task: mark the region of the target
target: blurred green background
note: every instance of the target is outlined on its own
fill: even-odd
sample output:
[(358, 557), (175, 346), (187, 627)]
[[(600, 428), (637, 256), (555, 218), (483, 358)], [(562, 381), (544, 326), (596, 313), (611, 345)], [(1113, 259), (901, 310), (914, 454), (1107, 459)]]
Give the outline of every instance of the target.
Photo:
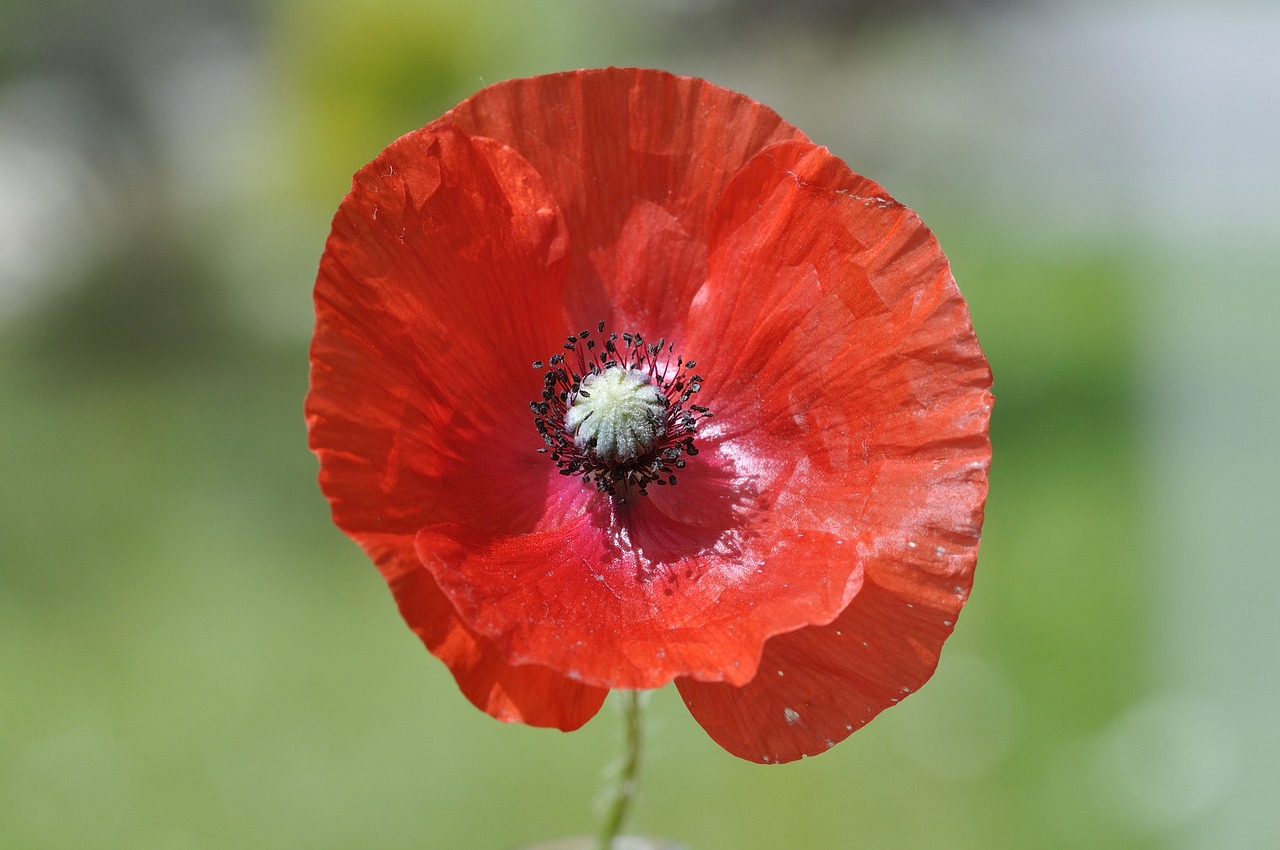
[(1280, 845), (1277, 711), (1280, 577), (1275, 556), (1280, 288), (1280, 12), (1271, 2), (895, 2), (392, 0), (5, 0), (0, 5), (0, 848), (497, 848), (595, 829), (594, 798), (620, 732), (614, 708), (573, 735), (499, 724), (472, 708), (399, 619), (385, 587), (361, 553), (330, 524), (301, 421), (314, 273), (331, 217), (355, 170), (386, 144), (491, 81), (575, 67), (642, 64), (705, 77), (763, 101), (919, 211), (947, 249), (996, 375), (995, 466), (976, 588), (932, 684), (823, 757), (774, 768), (735, 761), (703, 735), (670, 688), (657, 694), (635, 831), (682, 839), (694, 850), (757, 848), (1270, 848)]

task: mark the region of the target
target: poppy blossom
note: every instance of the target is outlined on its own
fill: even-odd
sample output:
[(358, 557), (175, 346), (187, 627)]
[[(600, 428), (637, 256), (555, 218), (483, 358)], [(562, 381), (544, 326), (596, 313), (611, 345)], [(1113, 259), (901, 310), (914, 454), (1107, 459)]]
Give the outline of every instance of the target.
[(703, 81), (650, 70), (604, 68), (509, 81), (481, 90), (437, 120), (397, 140), (358, 173), (337, 212), (319, 268), (306, 421), (335, 522), (368, 553), (388, 583), (404, 618), (477, 707), (502, 720), (573, 730), (595, 715), (610, 688), (653, 689), (673, 681), (697, 722), (728, 751), (756, 762), (781, 762), (824, 751), (929, 679), (971, 586), (986, 491), (991, 374), (942, 251), (916, 215), (760, 103)]

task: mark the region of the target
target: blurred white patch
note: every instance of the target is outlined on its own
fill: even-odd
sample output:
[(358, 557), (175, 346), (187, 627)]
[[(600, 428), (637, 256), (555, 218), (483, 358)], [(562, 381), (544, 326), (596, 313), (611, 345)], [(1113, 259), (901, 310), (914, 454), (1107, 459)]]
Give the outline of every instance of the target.
[(105, 212), (109, 204), (107, 191), (79, 149), (83, 95), (72, 82), (53, 77), (17, 79), (0, 88), (0, 324), (9, 322), (35, 308), (85, 271), (108, 238)]
[(1237, 775), (1240, 745), (1220, 708), (1208, 701), (1191, 696), (1158, 695), (1138, 703), (1121, 716), (1097, 741), (1094, 765), (1096, 782), (1118, 816), (1144, 832), (1173, 828), (1201, 816), (1229, 793)]
[(292, 132), (279, 91), (252, 42), (236, 30), (212, 26), (197, 28), (178, 23), (164, 45), (138, 60), (134, 78), (162, 153), (157, 175), (187, 229), (198, 231), (202, 242), (211, 247), (212, 268), (241, 324), (264, 337), (297, 340), (308, 338), (314, 326), (310, 290), (332, 209), (310, 209), (298, 203), (300, 173), (294, 165), (296, 145), (307, 143)]
[(1151, 696), (1133, 705), (1100, 733), (1064, 745), (1049, 763), (1044, 790), (1045, 815), (1054, 823), (1065, 846), (1094, 846), (1113, 837), (1116, 826), (1135, 836), (1183, 836), (1239, 786), (1240, 743), (1222, 706), (1194, 695), (1166, 693)]
[(222, 208), (253, 195), (255, 170), (251, 167), (254, 150), (264, 143), (268, 126), (263, 123), (264, 112), (260, 107), (264, 82), (254, 55), (240, 36), (214, 27), (197, 34), (181, 30), (174, 31), (168, 51), (153, 50), (136, 69), (135, 81), (150, 123), (162, 145), (164, 176), (175, 201), (186, 209)]

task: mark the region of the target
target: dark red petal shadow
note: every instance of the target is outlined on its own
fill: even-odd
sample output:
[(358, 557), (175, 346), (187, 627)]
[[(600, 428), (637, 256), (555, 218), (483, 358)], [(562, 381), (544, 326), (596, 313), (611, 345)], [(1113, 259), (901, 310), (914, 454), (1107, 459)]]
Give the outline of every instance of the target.
[[(536, 666), (509, 670), (491, 644), (464, 628), (415, 555), (414, 535), (424, 524), (455, 521), (508, 530), (536, 529), (548, 507), (571, 512), (580, 493), (567, 490), (534, 452), (539, 442), (525, 418), (511, 416), (535, 396), (540, 382), (529, 364), (557, 344), (564, 320), (560, 300), (567, 265), (564, 228), (555, 204), (529, 165), (510, 149), (441, 125), (403, 137), (359, 173), (335, 218), (316, 284), (316, 329), (311, 351), (311, 386), (306, 405), (311, 446), (321, 460), (320, 484), (332, 506), (335, 523), (360, 543), (385, 575), (409, 624), (451, 668), (465, 693), (480, 707), (506, 719), (570, 728), (581, 725), (598, 707), (605, 693)], [(509, 499), (511, 486), (530, 494), (527, 500)]]

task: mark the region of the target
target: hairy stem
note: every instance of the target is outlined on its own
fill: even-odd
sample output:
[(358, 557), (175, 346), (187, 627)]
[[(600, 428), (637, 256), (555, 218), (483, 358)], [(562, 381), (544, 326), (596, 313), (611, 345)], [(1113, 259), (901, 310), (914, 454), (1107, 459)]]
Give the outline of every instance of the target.
[(619, 835), (636, 798), (643, 740), (643, 698), (639, 691), (628, 691), (625, 695), (625, 747), (622, 761), (617, 777), (617, 782), (600, 836), (599, 850), (612, 850), (615, 838)]

